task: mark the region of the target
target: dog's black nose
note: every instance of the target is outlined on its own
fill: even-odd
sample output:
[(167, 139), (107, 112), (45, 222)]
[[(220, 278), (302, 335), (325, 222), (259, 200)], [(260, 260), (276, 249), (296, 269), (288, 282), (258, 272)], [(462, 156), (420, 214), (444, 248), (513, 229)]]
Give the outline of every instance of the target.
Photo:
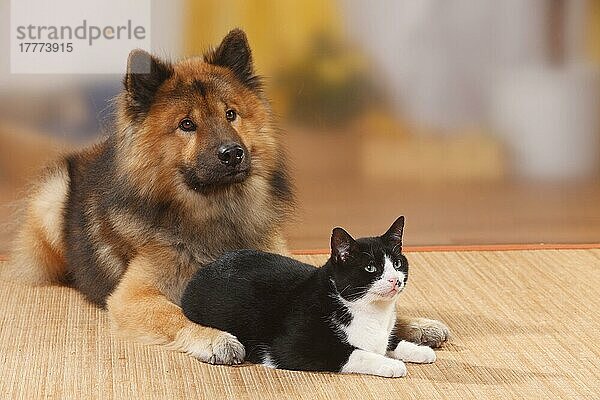
[(218, 157), (221, 162), (226, 165), (232, 167), (236, 166), (241, 163), (245, 155), (244, 150), (239, 144), (235, 143), (229, 143), (221, 146), (218, 150)]

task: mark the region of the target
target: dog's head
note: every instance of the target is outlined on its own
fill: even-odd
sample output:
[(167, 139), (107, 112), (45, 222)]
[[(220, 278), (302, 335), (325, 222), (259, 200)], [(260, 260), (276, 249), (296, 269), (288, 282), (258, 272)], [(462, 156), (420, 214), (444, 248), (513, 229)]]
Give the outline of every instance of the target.
[(218, 47), (202, 57), (195, 57), (172, 63), (161, 60), (141, 50), (133, 50), (129, 56), (127, 73), (124, 79), (124, 90), (119, 102), (120, 147), (126, 148), (125, 168), (144, 185), (164, 189), (184, 190), (201, 195), (211, 193), (232, 185), (241, 184), (254, 174), (270, 179), (282, 160), (269, 105), (261, 93), (261, 81), (254, 72), (250, 47), (243, 31), (237, 29), (230, 32)]

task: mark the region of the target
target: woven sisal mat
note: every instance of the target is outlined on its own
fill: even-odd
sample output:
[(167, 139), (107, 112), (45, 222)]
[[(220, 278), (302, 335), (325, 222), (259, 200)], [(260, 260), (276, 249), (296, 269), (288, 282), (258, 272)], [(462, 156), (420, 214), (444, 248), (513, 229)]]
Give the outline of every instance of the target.
[[(600, 250), (538, 250), (534, 251), (410, 253), (411, 273), (407, 289), (400, 299), (399, 310), (405, 315), (439, 318), (449, 325), (454, 335), (450, 343), (438, 352), (438, 361), (431, 365), (408, 365), (409, 377), (397, 379), (358, 376), (280, 371), (247, 364), (239, 367), (211, 366), (162, 348), (125, 342), (111, 336), (105, 313), (88, 304), (74, 290), (58, 287), (30, 288), (0, 282), (0, 399), (11, 399), (212, 399), (384, 399), (422, 398), (427, 399), (553, 398), (574, 399), (598, 399), (600, 392)], [(302, 256), (303, 261), (319, 264), (324, 256)]]

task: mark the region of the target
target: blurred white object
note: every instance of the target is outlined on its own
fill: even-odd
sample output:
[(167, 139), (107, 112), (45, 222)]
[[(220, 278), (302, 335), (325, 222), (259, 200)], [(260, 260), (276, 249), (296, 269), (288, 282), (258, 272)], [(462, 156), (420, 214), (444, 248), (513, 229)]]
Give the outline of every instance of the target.
[(386, 0), (367, 2), (359, 0), (343, 0), (348, 33), (371, 55), (385, 80), (385, 86), (397, 110), (413, 121), (443, 132), (452, 132), (481, 123), (485, 118), (490, 88), (495, 84), (495, 71), (530, 65), (542, 65), (547, 59), (546, 28), (548, 0)]
[(491, 118), (496, 131), (505, 138), (514, 159), (514, 171), (519, 177), (544, 180), (564, 180), (590, 177), (597, 173), (600, 165), (600, 127), (599, 108), (600, 88), (597, 70), (579, 64), (556, 68), (531, 68), (520, 71), (508, 73), (499, 83), (492, 97)]

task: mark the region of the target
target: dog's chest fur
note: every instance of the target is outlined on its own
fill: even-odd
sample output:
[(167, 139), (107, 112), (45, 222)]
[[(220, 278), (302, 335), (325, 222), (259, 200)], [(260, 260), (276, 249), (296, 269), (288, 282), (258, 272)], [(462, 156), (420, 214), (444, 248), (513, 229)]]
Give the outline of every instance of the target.
[(186, 283), (197, 269), (221, 256), (225, 252), (244, 248), (259, 249), (269, 249), (271, 243), (270, 230), (276, 230), (275, 219), (268, 208), (256, 209), (261, 206), (260, 199), (252, 199), (240, 190), (233, 202), (225, 198), (217, 199), (220, 203), (211, 210), (201, 209), (195, 213), (188, 210), (170, 209), (164, 213), (162, 217), (158, 216), (153, 220), (145, 221), (145, 231), (153, 235), (153, 241), (173, 250), (176, 265), (161, 277), (159, 285), (172, 302), (178, 303)]

